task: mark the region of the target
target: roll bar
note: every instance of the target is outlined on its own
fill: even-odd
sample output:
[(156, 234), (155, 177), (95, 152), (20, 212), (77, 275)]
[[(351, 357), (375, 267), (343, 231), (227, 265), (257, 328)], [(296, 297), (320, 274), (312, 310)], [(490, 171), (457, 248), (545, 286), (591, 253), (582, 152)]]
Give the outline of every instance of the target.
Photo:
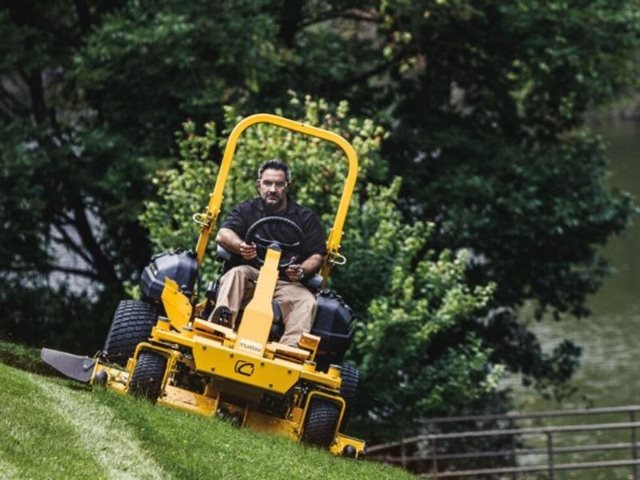
[(228, 139), (214, 188), (205, 213), (197, 215), (197, 223), (202, 226), (196, 247), (196, 252), (198, 264), (202, 263), (211, 233), (216, 224), (221, 209), (224, 189), (240, 135), (250, 126), (260, 123), (266, 123), (314, 137), (330, 142), (340, 147), (347, 157), (348, 165), (348, 173), (344, 183), (344, 187), (332, 228), (329, 233), (327, 241), (327, 249), (328, 253), (321, 271), (323, 281), (326, 281), (333, 265), (344, 263), (345, 259), (339, 253), (344, 224), (357, 178), (358, 170), (358, 159), (355, 151), (348, 141), (339, 135), (324, 129), (311, 126), (275, 115), (262, 113), (252, 115), (240, 121), (233, 129)]

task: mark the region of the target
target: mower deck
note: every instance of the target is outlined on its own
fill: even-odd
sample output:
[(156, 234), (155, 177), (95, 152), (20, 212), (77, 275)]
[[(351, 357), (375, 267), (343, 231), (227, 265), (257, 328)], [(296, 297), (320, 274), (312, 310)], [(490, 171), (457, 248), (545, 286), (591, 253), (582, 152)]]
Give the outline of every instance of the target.
[[(295, 441), (299, 441), (301, 421), (304, 411), (300, 409), (296, 409), (292, 412), (291, 419), (282, 419), (246, 408), (244, 409), (235, 404), (223, 401), (218, 397), (214, 398), (188, 390), (173, 386), (167, 385), (157, 403), (164, 406), (203, 416), (212, 416), (217, 415), (228, 419), (239, 426), (245, 426), (258, 431), (283, 435)], [(126, 394), (129, 377), (128, 372), (112, 366), (96, 363), (91, 383), (102, 384), (105, 373), (107, 380), (104, 387), (121, 394)], [(349, 445), (355, 453), (354, 457), (361, 457), (364, 453), (365, 445), (363, 441), (338, 432), (329, 450), (333, 455), (343, 455)]]

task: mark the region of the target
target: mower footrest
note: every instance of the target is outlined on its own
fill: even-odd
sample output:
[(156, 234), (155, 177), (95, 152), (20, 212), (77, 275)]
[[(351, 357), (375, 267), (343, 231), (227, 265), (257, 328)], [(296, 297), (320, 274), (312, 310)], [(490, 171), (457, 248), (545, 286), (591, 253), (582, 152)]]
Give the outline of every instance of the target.
[(296, 348), (277, 343), (268, 343), (266, 349), (267, 351), (272, 353), (275, 358), (280, 358), (298, 363), (304, 363), (308, 359), (310, 355), (309, 351)]

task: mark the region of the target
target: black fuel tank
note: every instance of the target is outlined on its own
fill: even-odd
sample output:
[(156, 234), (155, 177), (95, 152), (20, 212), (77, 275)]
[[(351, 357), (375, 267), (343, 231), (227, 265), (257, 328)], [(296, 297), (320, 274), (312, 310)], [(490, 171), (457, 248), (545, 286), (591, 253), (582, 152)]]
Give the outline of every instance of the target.
[(323, 354), (323, 356), (328, 356), (327, 361), (334, 363), (340, 363), (342, 360), (352, 341), (354, 333), (355, 321), (353, 311), (345, 302), (342, 297), (329, 290), (323, 289), (317, 295), (317, 309), (315, 318), (311, 333), (321, 337), (319, 349)]
[(198, 266), (195, 252), (191, 250), (176, 250), (173, 252), (160, 254), (153, 256), (150, 263), (144, 270), (140, 282), (140, 286), (144, 295), (149, 299), (160, 301), (162, 291), (164, 287), (164, 280), (167, 277), (175, 281), (186, 296), (191, 296), (193, 292), (198, 270)]

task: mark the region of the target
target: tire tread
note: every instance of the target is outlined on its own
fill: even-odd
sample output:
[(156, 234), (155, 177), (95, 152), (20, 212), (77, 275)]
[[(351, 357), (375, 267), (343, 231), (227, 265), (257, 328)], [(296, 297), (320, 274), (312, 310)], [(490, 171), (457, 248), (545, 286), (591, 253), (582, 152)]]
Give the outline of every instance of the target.
[(156, 322), (157, 314), (157, 306), (138, 300), (123, 300), (119, 304), (114, 315), (110, 329), (107, 335), (103, 349), (103, 357), (110, 362), (125, 366), (127, 361), (133, 354), (138, 343), (148, 339), (152, 329)]
[(312, 399), (307, 412), (302, 439), (306, 443), (322, 447), (329, 447), (333, 441), (339, 417), (339, 409), (337, 405), (327, 400), (317, 398)]
[(129, 385), (129, 393), (142, 396), (153, 402), (157, 400), (161, 393), (163, 380), (167, 362), (167, 358), (160, 354), (152, 351), (140, 351)]

